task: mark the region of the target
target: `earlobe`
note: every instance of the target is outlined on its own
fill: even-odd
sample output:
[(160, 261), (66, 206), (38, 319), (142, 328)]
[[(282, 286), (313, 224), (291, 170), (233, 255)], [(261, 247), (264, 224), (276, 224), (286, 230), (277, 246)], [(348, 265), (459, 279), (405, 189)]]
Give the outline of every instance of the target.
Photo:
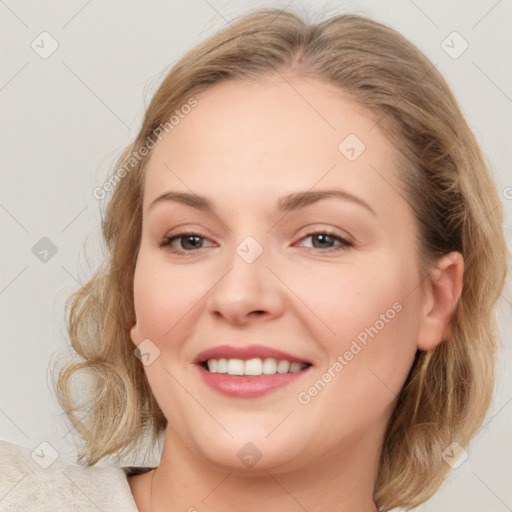
[(417, 343), (418, 349), (424, 351), (432, 349), (448, 337), (451, 331), (451, 323), (452, 317), (462, 292), (464, 267), (464, 262), (461, 252), (452, 252), (440, 258), (436, 266), (430, 273), (425, 291), (425, 299)]
[(139, 330), (138, 323), (136, 322), (130, 331), (130, 335), (131, 339), (135, 346), (138, 346), (140, 338), (140, 334)]

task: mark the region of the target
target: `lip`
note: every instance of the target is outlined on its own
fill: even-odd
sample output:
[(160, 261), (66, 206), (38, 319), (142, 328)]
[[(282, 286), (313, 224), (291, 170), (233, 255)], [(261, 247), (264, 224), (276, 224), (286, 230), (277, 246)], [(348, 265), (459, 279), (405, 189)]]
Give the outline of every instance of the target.
[(297, 372), (290, 373), (255, 376), (240, 376), (208, 372), (201, 364), (194, 365), (201, 379), (213, 390), (225, 396), (239, 398), (254, 398), (262, 396), (299, 380), (311, 371), (313, 367), (309, 366)]
[[(200, 377), (209, 387), (225, 396), (243, 398), (255, 398), (271, 392), (291, 383), (304, 376), (312, 367), (312, 363), (305, 359), (274, 348), (260, 345), (236, 346), (226, 344), (210, 348), (199, 353), (194, 361), (195, 365)], [(241, 376), (209, 372), (204, 366), (204, 362), (210, 359), (222, 359), (220, 358), (248, 360), (255, 358), (271, 358), (299, 363), (307, 363), (309, 366), (297, 372), (256, 376)]]
[(255, 358), (273, 358), (277, 360), (286, 360), (292, 362), (313, 364), (310, 361), (277, 349), (260, 345), (252, 345), (245, 346), (221, 345), (210, 348), (199, 353), (193, 362), (200, 365), (209, 359), (218, 359), (222, 358), (247, 360)]

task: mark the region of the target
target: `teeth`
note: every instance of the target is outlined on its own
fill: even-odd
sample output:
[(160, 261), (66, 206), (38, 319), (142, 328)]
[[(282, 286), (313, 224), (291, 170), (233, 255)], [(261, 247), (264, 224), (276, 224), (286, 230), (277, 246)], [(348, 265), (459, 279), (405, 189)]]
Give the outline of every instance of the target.
[(218, 360), (212, 359), (208, 361), (208, 368), (211, 372), (216, 373), (218, 372), (219, 362)]
[(227, 373), (230, 375), (243, 375), (244, 373), (244, 362), (243, 360), (235, 359), (229, 359), (227, 362)]
[(277, 371), (277, 362), (275, 359), (271, 358), (267, 358), (263, 363), (263, 374), (275, 374)]
[(287, 373), (290, 367), (290, 363), (288, 361), (282, 360), (283, 361), (279, 361), (277, 365), (277, 372), (280, 373)]
[(263, 365), (262, 360), (258, 358), (256, 358), (245, 361), (244, 365), (244, 369), (243, 373), (246, 375), (250, 375), (257, 376), (261, 375), (263, 370)]
[(242, 375), (253, 376), (268, 375), (278, 373), (294, 373), (300, 371), (309, 365), (295, 362), (291, 363), (285, 360), (277, 360), (273, 358), (267, 358), (263, 360), (260, 358), (255, 358), (247, 360), (235, 359), (228, 359), (222, 358), (220, 359), (208, 359), (207, 364), (208, 370), (213, 373), (220, 373), (232, 375)]
[[(223, 358), (222, 358), (218, 360), (218, 362), (216, 372), (221, 373), (227, 373), (227, 359)], [(210, 370), (213, 371), (215, 370)]]

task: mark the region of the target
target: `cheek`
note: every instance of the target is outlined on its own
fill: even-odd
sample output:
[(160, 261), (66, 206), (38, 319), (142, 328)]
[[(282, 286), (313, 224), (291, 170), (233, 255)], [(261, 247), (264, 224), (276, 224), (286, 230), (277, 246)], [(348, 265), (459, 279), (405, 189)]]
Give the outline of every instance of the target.
[[(293, 282), (296, 295), (309, 309), (309, 326), (318, 335), (319, 341), (323, 340), (327, 347), (331, 345), (341, 350), (346, 340), (354, 338), (361, 334), (360, 339), (364, 341), (365, 335), (370, 327), (375, 325), (379, 332), (389, 331), (388, 326), (392, 324), (399, 324), (404, 316), (400, 311), (405, 305), (406, 296), (413, 287), (410, 282), (415, 282), (413, 273), (404, 272), (404, 264), (386, 262), (375, 266), (367, 265), (325, 266), (321, 268), (312, 266), (308, 271), (296, 276), (288, 275), (288, 281)], [(301, 315), (304, 320), (307, 315)]]
[(193, 316), (193, 309), (212, 285), (207, 285), (210, 281), (199, 266), (189, 265), (183, 265), (179, 266), (166, 264), (163, 258), (153, 258), (141, 251), (137, 264), (134, 279), (134, 301), (140, 335), (161, 341), (169, 336), (173, 336), (187, 324), (187, 314)]
[[(144, 369), (154, 396), (169, 422), (174, 425), (179, 425), (187, 415), (186, 407), (190, 407), (190, 397), (180, 384), (181, 378), (175, 379), (175, 369), (186, 362), (181, 359), (181, 340), (185, 339), (192, 332), (194, 319), (194, 307), (206, 292), (205, 288), (208, 278), (199, 268), (195, 269), (193, 265), (171, 266), (162, 258), (157, 258), (144, 248), (140, 250), (134, 277), (134, 299), (137, 321), (139, 342), (148, 337), (158, 348), (161, 354), (149, 365), (145, 365)], [(189, 383), (185, 387), (193, 392), (193, 386)]]
[(340, 403), (340, 393), (345, 393), (347, 389), (351, 389), (351, 396), (344, 399), (356, 409), (360, 406), (362, 398), (368, 399), (384, 408), (400, 389), (408, 373), (416, 352), (416, 343), (418, 323), (418, 295), (410, 292), (418, 285), (414, 265), (402, 261), (392, 260), (373, 265), (344, 267), (336, 271), (327, 268), (324, 272), (313, 271), (303, 278), (297, 293), (312, 310), (307, 325), (326, 358), (322, 363), (322, 370), (331, 373), (324, 379), (337, 383), (329, 386), (333, 405)]

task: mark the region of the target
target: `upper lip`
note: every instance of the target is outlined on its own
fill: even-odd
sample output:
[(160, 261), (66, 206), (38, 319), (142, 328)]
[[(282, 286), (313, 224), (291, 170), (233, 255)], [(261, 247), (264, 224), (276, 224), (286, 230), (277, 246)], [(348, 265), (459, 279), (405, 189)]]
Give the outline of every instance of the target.
[(216, 346), (205, 350), (199, 353), (193, 363), (202, 363), (210, 359), (219, 359), (221, 358), (246, 360), (254, 358), (273, 358), (277, 360), (284, 360), (292, 362), (312, 364), (303, 358), (295, 356), (286, 352), (270, 347), (252, 344), (254, 345), (243, 346), (223, 345)]

